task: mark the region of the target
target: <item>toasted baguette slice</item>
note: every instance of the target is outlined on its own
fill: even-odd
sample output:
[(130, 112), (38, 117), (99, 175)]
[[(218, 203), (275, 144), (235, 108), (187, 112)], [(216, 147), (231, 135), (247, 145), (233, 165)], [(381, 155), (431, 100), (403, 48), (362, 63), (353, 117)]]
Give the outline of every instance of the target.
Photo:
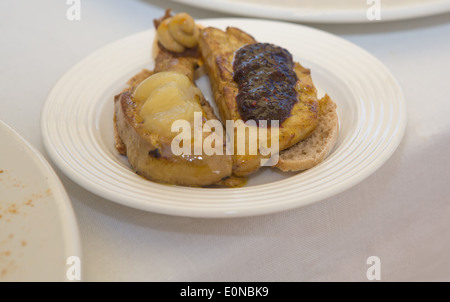
[(336, 143), (339, 131), (339, 122), (336, 110), (337, 106), (330, 98), (327, 94), (321, 99), (319, 101), (319, 122), (317, 127), (313, 133), (307, 138), (287, 149), (280, 152), (279, 160), (276, 167), (283, 171), (300, 171), (312, 168), (324, 160)]

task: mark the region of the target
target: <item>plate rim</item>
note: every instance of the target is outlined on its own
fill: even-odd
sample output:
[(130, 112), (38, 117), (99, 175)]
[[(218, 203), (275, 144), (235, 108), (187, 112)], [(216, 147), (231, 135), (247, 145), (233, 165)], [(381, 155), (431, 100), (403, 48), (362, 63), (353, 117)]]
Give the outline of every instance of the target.
[(426, 3), (414, 4), (385, 9), (382, 13), (380, 20), (370, 20), (367, 18), (361, 18), (363, 11), (355, 9), (343, 10), (313, 10), (301, 13), (293, 11), (292, 8), (277, 7), (276, 5), (260, 5), (248, 3), (239, 3), (235, 1), (219, 0), (171, 0), (181, 4), (213, 11), (234, 14), (242, 16), (299, 22), (315, 23), (344, 24), (390, 22), (388, 21), (404, 20), (430, 16), (446, 13), (450, 11), (450, 0), (435, 1), (435, 3)]
[[(104, 188), (98, 188), (95, 184), (91, 183), (65, 165), (63, 159), (59, 157), (58, 153), (51, 145), (50, 137), (46, 131), (45, 116), (50, 97), (61, 81), (76, 68), (81, 65), (90, 58), (100, 54), (103, 50), (139, 35), (144, 35), (155, 30), (149, 29), (136, 33), (115, 41), (95, 51), (77, 63), (64, 74), (57, 82), (49, 94), (42, 110), (41, 119), (41, 125), (43, 140), (48, 153), (60, 169), (73, 180), (90, 191), (102, 197), (120, 204), (151, 212), (179, 216), (213, 218), (239, 217), (260, 215), (282, 211), (303, 206), (325, 199), (342, 192), (352, 187), (366, 178), (384, 164), (392, 155), (402, 140), (406, 129), (407, 116), (406, 111), (406, 104), (402, 90), (397, 80), (387, 68), (387, 67), (371, 54), (362, 48), (340, 37), (322, 30), (303, 25), (293, 24), (281, 21), (277, 21), (260, 19), (236, 18), (213, 18), (211, 19), (199, 19), (198, 22), (246, 22), (278, 23), (286, 26), (301, 27), (306, 30), (313, 31), (328, 35), (362, 52), (376, 62), (381, 69), (387, 74), (394, 84), (403, 110), (402, 114), (403, 120), (395, 142), (388, 151), (383, 153), (383, 158), (378, 159), (377, 164), (371, 166), (358, 174), (360, 177), (352, 177), (352, 181), (347, 181), (344, 186), (330, 190), (320, 198), (312, 198), (305, 200), (300, 204), (294, 205), (290, 204), (281, 208), (276, 209), (265, 208), (255, 212), (255, 209), (239, 209), (239, 212), (225, 212), (223, 211), (186, 208), (168, 208), (164, 206), (152, 204), (143, 204), (137, 201), (133, 202), (126, 201)], [(224, 190), (229, 191), (235, 189), (212, 189), (215, 190)]]
[[(0, 120), (0, 132), (4, 132), (14, 138), (17, 146), (22, 148), (41, 172), (41, 176), (45, 176), (48, 187), (52, 190), (52, 194), (58, 214), (61, 220), (61, 224), (59, 224), (63, 231), (62, 233), (64, 242), (64, 254), (66, 259), (71, 256), (78, 256), (81, 260), (82, 254), (81, 241), (79, 227), (73, 206), (66, 190), (59, 177), (49, 162), (39, 150), (38, 150), (27, 140), (6, 122)], [(67, 270), (66, 263), (63, 262), (61, 274), (58, 279), (53, 281), (69, 281), (66, 276)]]

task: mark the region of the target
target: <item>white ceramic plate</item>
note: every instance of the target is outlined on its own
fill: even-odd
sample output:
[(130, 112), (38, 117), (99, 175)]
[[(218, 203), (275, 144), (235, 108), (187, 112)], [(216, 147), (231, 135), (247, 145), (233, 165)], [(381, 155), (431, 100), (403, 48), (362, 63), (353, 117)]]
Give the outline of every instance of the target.
[(338, 1), (334, 0), (279, 0), (275, 1), (271, 0), (173, 0), (173, 1), (193, 6), (231, 14), (264, 18), (285, 20), (289, 21), (327, 23), (354, 23), (373, 22), (372, 11), (379, 8), (375, 4), (380, 2), (380, 19), (376, 22), (406, 19), (426, 16), (438, 14), (450, 11), (450, 0), (342, 0)]
[(0, 154), (0, 281), (69, 281), (66, 277), (68, 257), (74, 256), (80, 257), (80, 244), (77, 225), (70, 201), (59, 179), (44, 157), (8, 126), (0, 121), (0, 139), (1, 143)]
[[(255, 215), (285, 210), (306, 205), (332, 196), (349, 188), (362, 180), (382, 165), (396, 149), (403, 135), (406, 122), (406, 110), (402, 92), (397, 82), (385, 67), (370, 54), (345, 40), (324, 32), (304, 26), (272, 21), (241, 19), (213, 19), (197, 21), (203, 25), (224, 28), (230, 24), (250, 32), (258, 41), (275, 43), (290, 50), (295, 60), (312, 69), (312, 76), (320, 92), (326, 91), (337, 103), (341, 130), (335, 149), (323, 163), (302, 173), (285, 173), (266, 167), (251, 177), (246, 187), (220, 189), (183, 187), (163, 185), (149, 181), (132, 172), (125, 157), (119, 155), (114, 147), (113, 132), (113, 96), (120, 92), (127, 80), (143, 68), (152, 68), (151, 52), (154, 30), (150, 30), (133, 35), (99, 50), (79, 63), (64, 75), (50, 93), (42, 112), (42, 134), (48, 152), (57, 165), (71, 178), (85, 188), (112, 201), (144, 210), (167, 214), (197, 217), (226, 217)], [(208, 100), (212, 100), (206, 75), (198, 83)]]

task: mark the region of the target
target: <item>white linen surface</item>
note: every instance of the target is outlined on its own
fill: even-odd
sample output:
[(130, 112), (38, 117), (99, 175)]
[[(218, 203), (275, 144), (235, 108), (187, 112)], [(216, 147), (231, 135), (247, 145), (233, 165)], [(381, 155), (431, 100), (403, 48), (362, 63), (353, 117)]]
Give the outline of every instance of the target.
[[(437, 16), (383, 23), (335, 25), (317, 24), (310, 25), (342, 37), (369, 51), (389, 68), (403, 88), (408, 108), (408, 125), (404, 139), (392, 157), (376, 172), (361, 183), (343, 193), (312, 205), (279, 213), (255, 217), (228, 219), (198, 219), (167, 216), (145, 212), (119, 205), (92, 194), (70, 180), (55, 167), (71, 199), (79, 225), (82, 247), (83, 281), (367, 281), (366, 272), (369, 267), (366, 261), (369, 256), (378, 256), (381, 261), (381, 281), (450, 281), (450, 162), (448, 158), (450, 146), (450, 86), (448, 73), (450, 69), (450, 13)], [(70, 67), (98, 48), (126, 36), (152, 27), (152, 20), (162, 15), (167, 5), (177, 12), (186, 11), (196, 18), (230, 17), (230, 15), (198, 9), (167, 1), (130, 1), (81, 0), (81, 21), (67, 21), (67, 1), (17, 1), (7, 0), (0, 3), (0, 36), (2, 41), (0, 49), (0, 119), (10, 125), (46, 156), (40, 133), (40, 111), (51, 88)]]

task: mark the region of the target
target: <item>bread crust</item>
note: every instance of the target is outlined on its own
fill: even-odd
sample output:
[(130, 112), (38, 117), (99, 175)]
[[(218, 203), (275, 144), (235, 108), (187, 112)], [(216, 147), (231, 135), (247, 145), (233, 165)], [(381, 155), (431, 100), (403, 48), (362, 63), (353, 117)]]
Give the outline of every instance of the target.
[(309, 169), (321, 163), (331, 151), (335, 145), (339, 134), (339, 118), (336, 110), (337, 106), (327, 94), (321, 99), (319, 101), (319, 122), (317, 127), (311, 135), (302, 141), (287, 149), (280, 152), (279, 160), (276, 166), (279, 169), (283, 171), (301, 171)]

